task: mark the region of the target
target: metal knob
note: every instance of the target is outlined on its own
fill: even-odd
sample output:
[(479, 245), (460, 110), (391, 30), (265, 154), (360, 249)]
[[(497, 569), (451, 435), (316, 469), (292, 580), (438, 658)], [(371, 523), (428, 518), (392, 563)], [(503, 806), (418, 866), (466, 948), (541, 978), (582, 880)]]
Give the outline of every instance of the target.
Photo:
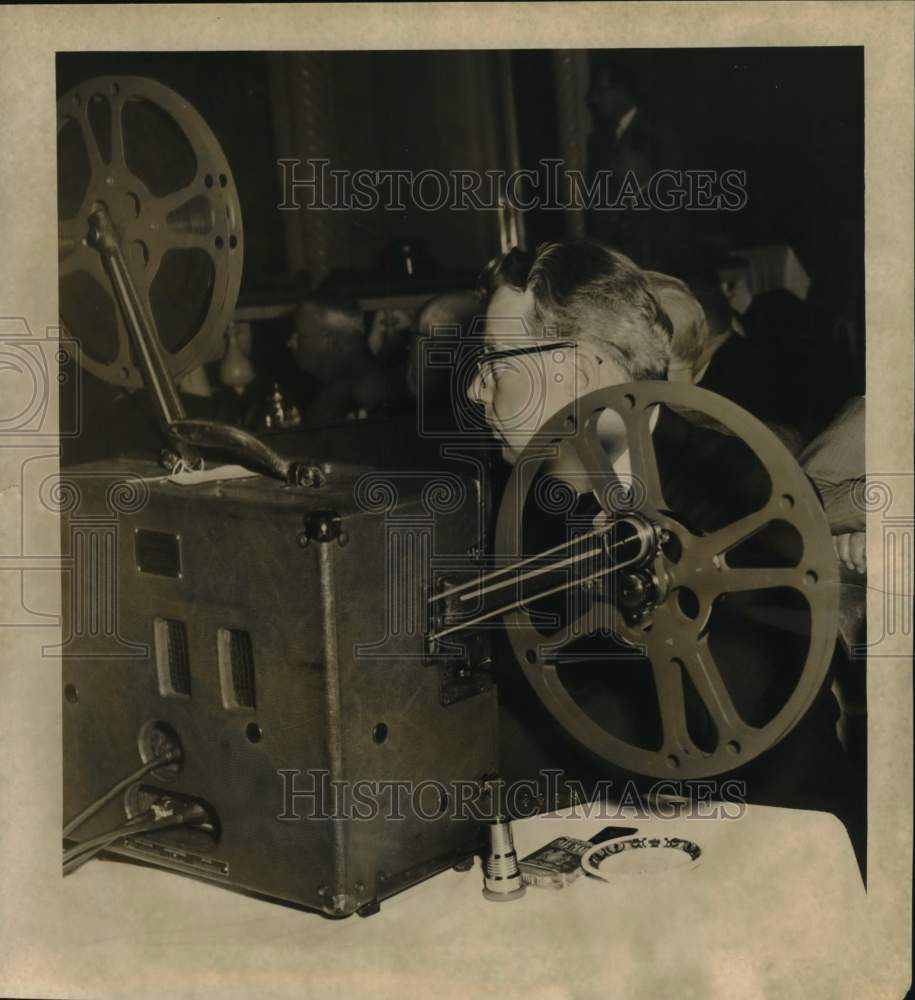
[(526, 888), (521, 878), (509, 820), (497, 820), (489, 826), (489, 851), (484, 861), (484, 883), (483, 896), (490, 901), (506, 901), (519, 898), (524, 895)]

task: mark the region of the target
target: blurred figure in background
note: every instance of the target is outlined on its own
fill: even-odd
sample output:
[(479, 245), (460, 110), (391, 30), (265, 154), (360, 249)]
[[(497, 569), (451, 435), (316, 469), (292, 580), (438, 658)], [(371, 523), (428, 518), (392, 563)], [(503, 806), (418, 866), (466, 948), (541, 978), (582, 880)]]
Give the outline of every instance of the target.
[(833, 533), (837, 553), (842, 564), (848, 569), (863, 575), (866, 571), (866, 506), (864, 501), (865, 475), (865, 425), (866, 405), (864, 396), (853, 396), (846, 401), (829, 425), (803, 450), (798, 460), (818, 491)]
[(785, 377), (783, 359), (771, 341), (749, 342), (739, 317), (727, 300), (714, 276), (695, 276), (683, 282), (669, 276), (654, 272), (650, 275), (654, 293), (672, 321), (671, 361), (667, 376), (670, 381), (688, 381), (730, 399), (768, 425), (795, 456), (807, 439), (803, 431), (804, 392), (797, 401), (784, 400)]
[(408, 392), (416, 402), (418, 425), (421, 431), (443, 433), (458, 430), (460, 423), (460, 413), (466, 409), (465, 387), (460, 384), (461, 371), (469, 366), (461, 366), (464, 355), (473, 347), (466, 340), (474, 330), (474, 321), (484, 313), (482, 299), (476, 291), (443, 292), (428, 300), (417, 314), (415, 335), (411, 338), (406, 380)]
[(380, 308), (375, 312), (370, 325), (367, 341), (367, 345), (372, 355), (386, 368), (405, 368), (409, 351), (410, 335), (413, 319), (409, 310), (401, 308)]
[[(717, 270), (721, 291), (738, 317), (745, 336), (744, 357), (720, 373), (725, 384), (741, 382), (741, 391), (748, 393), (753, 403), (741, 403), (760, 418), (796, 428), (804, 444), (822, 431), (848, 397), (850, 381), (847, 371), (847, 360), (830, 330), (830, 320), (785, 287), (754, 292), (749, 261), (743, 258), (732, 256), (719, 263)], [(760, 366), (755, 387), (753, 371), (746, 366)]]
[(649, 274), (653, 293), (673, 325), (668, 380), (691, 382), (732, 400), (765, 422), (792, 452), (818, 491), (832, 531), (838, 559), (849, 570), (866, 573), (865, 514), (862, 500), (865, 474), (865, 399), (861, 396), (849, 397), (826, 428), (806, 446), (799, 427), (773, 421), (772, 416), (782, 383), (782, 364), (777, 354), (765, 352), (749, 342), (722, 291), (710, 277), (692, 279), (689, 284), (657, 272)]
[(295, 315), (293, 332), (287, 343), (300, 370), (317, 379), (320, 385), (310, 400), (303, 400), (302, 422), (304, 426), (322, 426), (350, 419), (364, 419), (396, 405), (398, 398), (397, 387), (369, 351), (364, 326), (363, 311), (357, 302), (327, 295), (314, 295), (303, 301)]
[(421, 388), (429, 395), (446, 386), (449, 372), (429, 365), (427, 351), (431, 338), (435, 336), (452, 336), (460, 338), (469, 334), (474, 320), (482, 314), (482, 301), (478, 293), (471, 291), (457, 291), (438, 294), (428, 300), (417, 313), (415, 325), (416, 329), (415, 336), (411, 339), (407, 373), (407, 385), (412, 396), (417, 399)]
[[(593, 182), (598, 171), (611, 171), (612, 177), (609, 189), (612, 201), (630, 174), (642, 191), (659, 170), (681, 170), (683, 158), (675, 132), (649, 113), (641, 96), (637, 76), (620, 57), (605, 61), (593, 70), (587, 101), (593, 124), (587, 151), (589, 182)], [(635, 209), (630, 206), (611, 209), (591, 209), (588, 220), (588, 235), (627, 255), (643, 268), (678, 273), (689, 267), (693, 255), (686, 213), (682, 210), (668, 211)]]
[(687, 285), (677, 278), (658, 272), (646, 272), (653, 294), (671, 321), (673, 332), (671, 338), (671, 351), (667, 374), (668, 380), (698, 384), (708, 365), (711, 337), (705, 313), (698, 300)]

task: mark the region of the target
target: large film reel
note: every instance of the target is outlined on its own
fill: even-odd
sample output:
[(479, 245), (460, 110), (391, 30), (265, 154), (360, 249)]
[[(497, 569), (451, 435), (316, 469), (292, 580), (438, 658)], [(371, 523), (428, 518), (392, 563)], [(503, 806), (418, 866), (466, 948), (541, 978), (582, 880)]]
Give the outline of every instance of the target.
[[(570, 603), (558, 630), (545, 630), (528, 602), (512, 608), (503, 618), (513, 650), (527, 678), (548, 710), (581, 745), (612, 765), (648, 776), (689, 779), (721, 774), (754, 759), (785, 737), (806, 713), (825, 681), (835, 643), (838, 617), (838, 567), (827, 522), (811, 484), (778, 438), (751, 415), (722, 397), (694, 387), (664, 382), (639, 382), (594, 392), (554, 416), (520, 457), (507, 486), (496, 527), (496, 554), (502, 564), (525, 558), (526, 511), (549, 455), (563, 448), (579, 462), (585, 481), (578, 491), (591, 492), (616, 526), (604, 539), (629, 538), (627, 570), (615, 573), (606, 554), (625, 542), (604, 543), (605, 566), (564, 590), (579, 597)], [(758, 502), (708, 532), (684, 522), (656, 452), (655, 411), (662, 417), (730, 431), (721, 440), (745, 451), (755, 465), (756, 480), (769, 482)], [(606, 685), (616, 684), (628, 669), (640, 714), (655, 709), (654, 738), (634, 740), (606, 721), (615, 715), (595, 708)], [(596, 430), (604, 412), (625, 432), (632, 473), (631, 483), (622, 482), (609, 460)], [(769, 701), (776, 695), (781, 707), (760, 716), (746, 681), (752, 664)], [(721, 467), (716, 482), (707, 473), (700, 489), (738, 492), (731, 468)], [(600, 661), (601, 638), (593, 634), (597, 617), (614, 654)], [(581, 658), (566, 652), (582, 645), (591, 651)]]
[(106, 209), (123, 248), (139, 297), (157, 327), (169, 373), (174, 380), (218, 353), (218, 344), (237, 301), (243, 262), (242, 223), (238, 196), (227, 160), (208, 125), (187, 101), (160, 83), (140, 77), (112, 76), (91, 79), (71, 89), (58, 101), (58, 184), (60, 315), (65, 328), (81, 345), (81, 362), (85, 369), (106, 381), (135, 389), (144, 385), (127, 328), (99, 254), (89, 241), (89, 217), (99, 207)]

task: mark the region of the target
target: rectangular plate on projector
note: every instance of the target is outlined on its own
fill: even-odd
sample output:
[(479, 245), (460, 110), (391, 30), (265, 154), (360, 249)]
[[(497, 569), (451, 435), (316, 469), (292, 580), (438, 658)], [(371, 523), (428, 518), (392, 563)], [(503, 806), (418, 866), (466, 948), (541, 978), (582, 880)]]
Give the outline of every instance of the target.
[(135, 551), (137, 568), (140, 572), (178, 579), (181, 575), (180, 542), (179, 536), (175, 534), (147, 529), (137, 529), (135, 535)]

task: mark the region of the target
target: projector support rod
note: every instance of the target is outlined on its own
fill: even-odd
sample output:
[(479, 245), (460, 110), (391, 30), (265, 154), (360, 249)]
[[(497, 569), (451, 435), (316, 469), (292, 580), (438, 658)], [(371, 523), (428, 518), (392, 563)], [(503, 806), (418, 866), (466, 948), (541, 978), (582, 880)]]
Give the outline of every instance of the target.
[(558, 585), (542, 592), (525, 597), (519, 600), (482, 614), (470, 620), (451, 626), (429, 636), (429, 641), (436, 641), (457, 632), (472, 628), (485, 621), (512, 611), (532, 602), (573, 588), (618, 571), (640, 562), (640, 555), (634, 558), (587, 575), (581, 579)]
[(526, 565), (569, 548), (576, 544), (586, 542), (604, 533), (611, 528), (613, 524), (608, 524), (605, 528), (592, 531), (546, 550), (490, 572), (482, 576), (439, 592), (429, 597), (427, 603), (434, 603), (456, 594), (466, 591), (506, 574), (516, 572)]
[[(139, 295), (115, 228), (106, 208), (100, 205), (90, 214), (90, 240), (98, 251), (115, 292), (122, 316), (138, 358), (144, 382), (153, 400), (156, 419), (163, 433), (172, 445), (176, 444), (170, 427), (173, 422), (184, 419), (186, 415), (180, 397), (168, 371), (155, 323), (148, 314)], [(178, 449), (185, 458), (196, 457), (185, 443), (177, 443)]]
[(533, 578), (565, 568), (599, 555), (604, 551), (608, 552), (630, 543), (638, 543), (639, 539), (634, 536), (616, 542), (604, 549), (597, 547), (571, 557), (547, 564), (538, 568), (468, 592), (461, 593), (459, 600), (465, 601), (478, 598), (493, 591), (511, 586), (518, 586), (527, 582)]
[(115, 228), (105, 207), (100, 205), (90, 215), (90, 240), (102, 256), (102, 262), (112, 284), (128, 332), (139, 361), (143, 380), (153, 400), (156, 419), (170, 447), (191, 465), (201, 465), (200, 450), (209, 448), (234, 453), (249, 468), (253, 465), (290, 484), (301, 486), (321, 486), (326, 478), (325, 470), (309, 460), (292, 460), (284, 458), (254, 436), (236, 427), (206, 420), (188, 420), (181, 400), (166, 363), (155, 323), (139, 295)]
[(525, 574), (513, 575), (499, 583), (492, 584), (489, 582), (507, 574), (514, 574), (532, 563), (602, 536), (624, 524), (634, 528), (636, 533), (607, 546), (608, 552), (630, 542), (639, 542), (640, 550), (634, 561), (647, 560), (651, 553), (655, 538), (651, 526), (641, 518), (628, 516), (573, 539), (464, 583), (448, 588), (426, 599), (429, 604), (457, 594), (461, 600), (467, 600), (506, 586), (516, 585), (536, 576), (571, 565), (599, 552), (595, 550), (553, 562)]

